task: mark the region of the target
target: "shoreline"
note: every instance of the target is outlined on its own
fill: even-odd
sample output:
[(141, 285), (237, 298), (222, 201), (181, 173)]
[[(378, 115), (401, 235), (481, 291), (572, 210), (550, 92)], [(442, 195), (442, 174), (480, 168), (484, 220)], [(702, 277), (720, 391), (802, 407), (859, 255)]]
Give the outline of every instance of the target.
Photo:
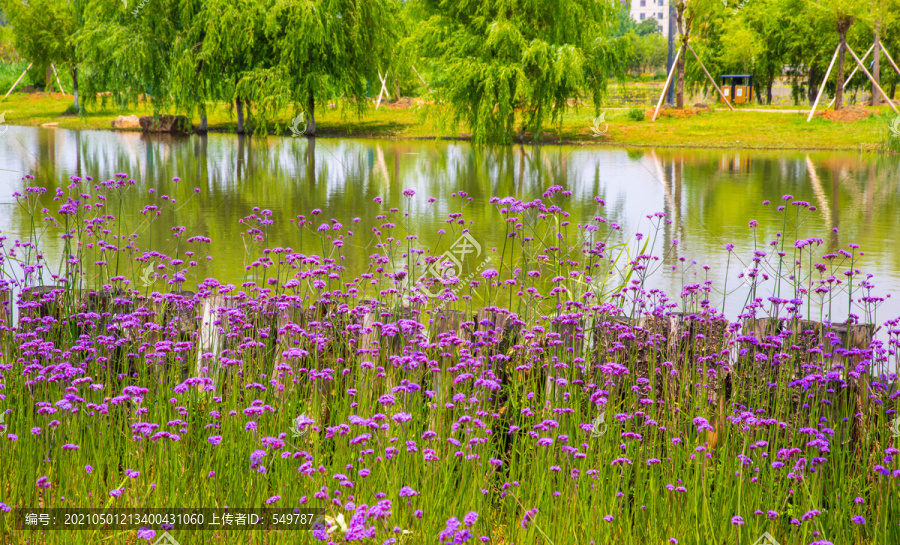
[[(597, 137), (591, 132), (593, 108), (575, 107), (568, 110), (559, 123), (546, 127), (540, 139), (514, 137), (511, 144), (484, 144), (491, 146), (555, 145), (607, 148), (723, 149), (773, 151), (834, 151), (877, 152), (883, 147), (888, 135), (885, 114), (892, 114), (885, 105), (876, 109), (851, 106), (841, 112), (828, 111), (827, 116), (819, 114), (810, 122), (806, 122), (807, 110), (787, 111), (782, 107), (738, 109), (732, 113), (714, 104), (707, 108), (661, 109), (659, 118), (651, 123), (653, 108), (605, 107), (607, 130)], [(377, 110), (372, 108), (359, 117), (352, 111), (326, 107), (317, 112), (317, 138), (335, 138), (425, 141), (472, 142), (467, 127), (446, 122), (447, 112), (435, 106), (400, 108), (388, 104)], [(0, 104), (9, 126), (38, 127), (53, 123), (48, 129), (95, 130), (144, 133), (141, 129), (118, 129), (111, 126), (113, 120), (123, 115), (153, 115), (146, 103), (140, 103), (124, 111), (114, 107), (94, 104), (89, 112), (78, 115), (64, 112), (70, 103), (68, 96), (59, 94), (41, 96), (16, 93)], [(210, 109), (207, 134), (236, 134), (236, 123), (227, 104), (215, 104)], [(643, 109), (646, 118), (638, 122), (627, 118), (631, 109)], [(265, 135), (291, 137), (286, 127), (282, 132), (270, 130)], [(193, 118), (191, 134), (198, 134), (199, 118)], [(286, 114), (284, 126), (290, 125)]]

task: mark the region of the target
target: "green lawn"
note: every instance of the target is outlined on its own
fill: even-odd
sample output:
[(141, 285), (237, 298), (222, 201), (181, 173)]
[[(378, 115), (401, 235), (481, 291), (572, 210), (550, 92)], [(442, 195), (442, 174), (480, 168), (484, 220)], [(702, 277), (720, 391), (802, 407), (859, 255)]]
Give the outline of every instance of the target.
[[(569, 110), (559, 125), (548, 126), (540, 140), (546, 143), (570, 143), (587, 145), (772, 149), (875, 149), (887, 137), (887, 120), (895, 116), (886, 106), (877, 110), (878, 115), (854, 122), (836, 122), (818, 118), (807, 124), (806, 113), (747, 111), (739, 108), (734, 113), (715, 103), (712, 108), (686, 118), (662, 117), (651, 123), (652, 108), (645, 108), (647, 115), (643, 121), (629, 121), (626, 108), (610, 108), (606, 113), (606, 133), (595, 137), (591, 128), (594, 111), (590, 106)], [(364, 137), (406, 139), (421, 138), (468, 138), (467, 127), (448, 122), (450, 115), (445, 107), (430, 105), (413, 105), (408, 108), (395, 108), (383, 104), (377, 111), (372, 104), (361, 117), (350, 105), (324, 106), (317, 110), (317, 132), (320, 137)], [(91, 105), (83, 115), (63, 115), (72, 102), (69, 96), (13, 93), (6, 101), (0, 101), (0, 112), (6, 112), (6, 120), (9, 124), (34, 126), (56, 122), (60, 128), (85, 129), (110, 129), (112, 120), (121, 115), (149, 115), (152, 111), (143, 103), (123, 111), (111, 103)], [(211, 105), (209, 123), (210, 132), (234, 132), (236, 127), (235, 112), (225, 104)], [(285, 130), (294, 112), (285, 112), (283, 121)], [(754, 104), (751, 109), (771, 109)]]

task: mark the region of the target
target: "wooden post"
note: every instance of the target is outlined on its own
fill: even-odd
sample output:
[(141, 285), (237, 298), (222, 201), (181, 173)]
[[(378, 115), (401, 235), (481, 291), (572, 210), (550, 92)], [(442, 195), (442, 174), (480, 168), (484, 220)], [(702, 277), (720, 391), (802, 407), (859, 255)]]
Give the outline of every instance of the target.
[(684, 47), (685, 46), (681, 46), (678, 50), (674, 59), (663, 90), (657, 105), (653, 116), (651, 121), (654, 122), (658, 115), (659, 110), (663, 101), (667, 91), (672, 81), (672, 78), (676, 69), (677, 63), (680, 56)]
[[(212, 295), (203, 301), (202, 314), (198, 339), (198, 356), (195, 369), (196, 376), (212, 377), (214, 389), (218, 386), (219, 376), (219, 359), (223, 346), (223, 339), (219, 331), (219, 326), (214, 323), (220, 316), (218, 311), (225, 306), (224, 296), (219, 295)], [(209, 362), (204, 362), (203, 354), (211, 351), (214, 355), (214, 359)], [(206, 373), (202, 372), (203, 367), (209, 367)]]
[(58, 83), (61, 93), (65, 95), (66, 94), (64, 89), (62, 85), (57, 71), (54, 64), (51, 64), (51, 68), (52, 68)]
[(891, 57), (888, 52), (883, 43), (881, 43), (881, 50), (882, 52), (888, 60), (896, 72), (900, 75), (900, 70)]
[[(845, 89), (854, 75), (855, 75), (859, 68), (857, 65), (849, 75), (844, 82), (843, 87)], [(873, 44), (866, 53), (861, 60), (865, 61), (868, 56), (872, 51), (874, 44)], [(826, 109), (830, 108), (834, 103), (837, 97), (833, 97)]]
[(5, 95), (4, 99), (8, 97), (13, 91), (25, 75), (32, 66), (33, 62), (28, 65), (28, 66), (25, 70), (16, 81), (9, 91)]
[(415, 68), (415, 67), (411, 65), (411, 67), (413, 71), (423, 84), (427, 89), (428, 87), (428, 85), (419, 73)]
[(836, 60), (842, 44), (838, 44), (834, 54), (824, 77), (815, 101), (812, 107), (809, 115), (807, 119), (807, 123), (811, 120), (815, 112), (817, 105), (819, 102), (823, 93), (824, 93), (825, 85)]
[(700, 59), (699, 57), (689, 44), (687, 44), (687, 48), (694, 56), (700, 65), (702, 69), (705, 74), (709, 79), (723, 100), (732, 112), (734, 110), (732, 104), (728, 101), (715, 81), (711, 76)]
[(381, 81), (382, 85), (381, 86), (381, 90), (378, 97), (376, 105), (376, 111), (380, 105), (383, 95), (387, 96), (387, 98), (391, 98), (386, 88), (386, 78), (387, 72), (383, 78), (379, 70), (378, 76)]
[(882, 95), (895, 114), (900, 115), (900, 113), (894, 105), (892, 101), (875, 80), (874, 78), (864, 66), (860, 60), (848, 45), (846, 45), (847, 50), (858, 64), (860, 68)]

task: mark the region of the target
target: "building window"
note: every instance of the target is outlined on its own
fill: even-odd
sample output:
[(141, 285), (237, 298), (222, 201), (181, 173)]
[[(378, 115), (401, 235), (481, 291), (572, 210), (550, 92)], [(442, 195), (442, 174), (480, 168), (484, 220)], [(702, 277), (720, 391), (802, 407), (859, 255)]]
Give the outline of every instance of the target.
[(645, 7), (646, 5), (646, 0), (640, 0), (640, 7)]
[(639, 16), (640, 20), (644, 20), (645, 18), (645, 14), (643, 13), (642, 12)]
[(665, 0), (659, 0), (659, 6), (664, 6), (665, 4)]
[(660, 11), (657, 15), (657, 19), (662, 20), (663, 18), (663, 13), (661, 12)]

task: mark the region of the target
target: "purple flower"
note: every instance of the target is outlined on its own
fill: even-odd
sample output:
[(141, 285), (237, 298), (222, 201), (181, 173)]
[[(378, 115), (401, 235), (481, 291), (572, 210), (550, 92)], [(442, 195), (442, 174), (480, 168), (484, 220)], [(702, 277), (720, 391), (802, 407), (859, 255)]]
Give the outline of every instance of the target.
[(459, 528), (459, 522), (457, 518), (453, 517), (446, 521), (445, 529), (439, 533), (439, 537), (440, 543), (452, 543), (453, 541), (454, 535)]
[(266, 500), (266, 504), (272, 504), (280, 500), (281, 500), (281, 496), (276, 495), (271, 497)]
[(400, 497), (407, 497), (419, 495), (419, 493), (408, 486), (405, 486), (400, 489), (399, 494)]
[(866, 523), (866, 519), (863, 517), (858, 515), (852, 517), (851, 520), (854, 524), (857, 524), (861, 525)]
[(522, 528), (527, 528), (529, 523), (532, 521), (538, 512), (538, 509), (534, 508), (528, 511), (527, 511), (520, 524)]
[(91, 473), (93, 472), (94, 468), (90, 465), (86, 465), (85, 468), (86, 473), (90, 474)]
[(697, 432), (701, 432), (705, 430), (714, 430), (714, 428), (709, 424), (708, 420), (702, 417), (696, 417), (693, 419), (693, 423), (697, 428)]
[(472, 527), (476, 523), (478, 519), (478, 513), (473, 511), (465, 515), (463, 520), (464, 524), (468, 527)]
[(114, 489), (109, 492), (109, 496), (114, 497), (119, 497), (124, 493), (124, 489), (119, 488), (121, 489)]
[(138, 539), (144, 539), (148, 541), (152, 540), (156, 535), (155, 530), (143, 527), (137, 531), (137, 535)]
[(733, 518), (732, 516), (731, 523), (734, 525), (744, 525), (744, 521), (742, 517), (738, 516), (734, 516)]
[(222, 436), (218, 435), (214, 436), (212, 436), (207, 439), (209, 443), (210, 443), (214, 446), (215, 446), (219, 445), (222, 440)]

